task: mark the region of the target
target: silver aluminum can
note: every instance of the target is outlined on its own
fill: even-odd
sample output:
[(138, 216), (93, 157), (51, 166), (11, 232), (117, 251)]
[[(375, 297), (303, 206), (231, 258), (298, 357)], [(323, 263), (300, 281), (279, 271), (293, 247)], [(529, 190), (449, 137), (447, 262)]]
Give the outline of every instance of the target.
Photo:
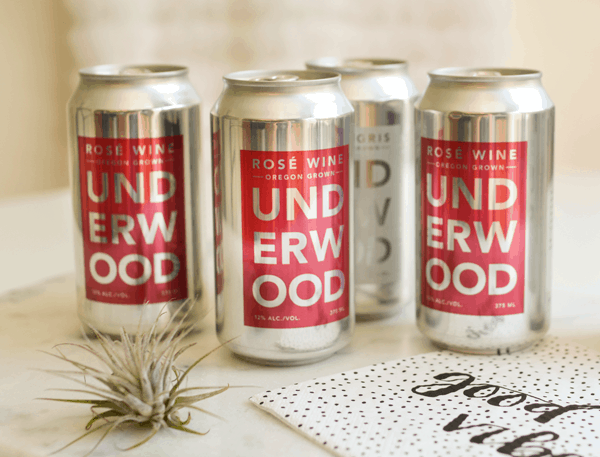
[(106, 333), (118, 335), (122, 327), (131, 332), (147, 328), (160, 316), (160, 325), (168, 323), (175, 311), (187, 314), (186, 323), (191, 326), (207, 313), (207, 306), (201, 299), (199, 208), (200, 99), (190, 84), (185, 67), (162, 65), (104, 65), (80, 70), (80, 84), (68, 104), (70, 167), (75, 227), (76, 277), (78, 312), (82, 322)]
[(218, 338), (237, 355), (258, 363), (276, 365), (293, 365), (313, 362), (329, 356), (349, 342), (354, 328), (352, 243), (353, 109), (340, 87), (340, 75), (332, 72), (302, 71), (245, 71), (224, 76), (224, 89), (211, 112), (215, 222), (216, 325)]
[(307, 68), (338, 71), (342, 76), (342, 89), (353, 105), (355, 113), (355, 268), (358, 273), (355, 279), (355, 298), (357, 318), (367, 319), (385, 317), (397, 312), (414, 298), (414, 106), (418, 93), (408, 73), (408, 65), (405, 61), (389, 59), (341, 59), (327, 57), (306, 62)]
[(434, 342), (443, 347), (458, 351), (481, 354), (507, 353), (526, 347), (542, 337), (548, 329), (550, 314), (552, 197), (553, 173), (554, 106), (541, 83), (541, 72), (518, 69), (447, 68), (431, 72), (429, 85), (417, 106), (417, 265), (417, 319), (419, 329)]

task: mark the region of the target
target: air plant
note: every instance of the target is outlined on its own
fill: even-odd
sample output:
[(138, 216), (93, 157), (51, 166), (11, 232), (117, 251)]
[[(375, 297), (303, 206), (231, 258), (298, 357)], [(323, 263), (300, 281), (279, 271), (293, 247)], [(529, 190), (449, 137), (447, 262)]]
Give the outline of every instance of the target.
[[(103, 434), (86, 456), (90, 455), (109, 434), (122, 424), (131, 423), (150, 429), (149, 434), (140, 441), (124, 450), (136, 448), (149, 441), (162, 428), (166, 427), (198, 435), (207, 434), (186, 427), (192, 419), (189, 411), (185, 420), (179, 416), (180, 410), (187, 408), (214, 415), (194, 405), (197, 402), (224, 392), (230, 386), (194, 387), (185, 388), (181, 385), (192, 369), (201, 361), (221, 346), (217, 347), (195, 361), (184, 371), (174, 365), (175, 361), (195, 343), (179, 346), (191, 329), (181, 329), (186, 316), (178, 317), (176, 311), (169, 323), (161, 332), (158, 328), (158, 318), (147, 333), (139, 330), (133, 338), (122, 328), (119, 340), (113, 340), (95, 329), (91, 328), (101, 348), (96, 349), (89, 344), (63, 344), (77, 347), (90, 353), (103, 364), (103, 369), (98, 369), (67, 357), (56, 345), (55, 349), (58, 353), (47, 353), (74, 366), (77, 370), (47, 370), (50, 373), (84, 385), (88, 389), (52, 389), (54, 390), (95, 395), (96, 399), (73, 399), (43, 398), (47, 400), (91, 405), (92, 417), (87, 424), (85, 433), (55, 452), (59, 452), (83, 438), (104, 428)], [(183, 395), (196, 390), (209, 390), (209, 392), (192, 395)], [(91, 383), (85, 378), (89, 378), (97, 382)]]

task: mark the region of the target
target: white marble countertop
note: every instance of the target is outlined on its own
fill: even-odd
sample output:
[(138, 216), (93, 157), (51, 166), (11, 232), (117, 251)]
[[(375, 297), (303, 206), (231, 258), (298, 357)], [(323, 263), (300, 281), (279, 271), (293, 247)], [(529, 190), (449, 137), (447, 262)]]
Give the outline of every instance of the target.
[[(17, 457), (47, 455), (81, 434), (91, 412), (84, 406), (41, 401), (35, 398), (56, 395), (45, 389), (65, 386), (61, 380), (36, 370), (57, 368), (56, 362), (39, 350), (50, 350), (56, 343), (81, 341), (79, 324), (75, 311), (72, 238), (69, 195), (66, 191), (0, 202), (0, 391), (0, 456)], [(221, 349), (202, 362), (190, 375), (189, 385), (244, 385), (202, 402), (201, 406), (221, 416), (224, 421), (195, 412), (190, 427), (210, 433), (202, 437), (169, 430), (160, 433), (154, 440), (140, 448), (123, 454), (130, 456), (278, 456), (285, 453), (287, 457), (325, 456), (329, 453), (250, 404), (248, 398), (257, 392), (355, 368), (436, 350), (414, 327), (413, 311), (412, 307), (393, 319), (358, 324), (352, 344), (329, 359), (313, 365), (287, 368), (262, 367), (245, 362), (233, 356), (225, 349)], [(598, 263), (600, 250), (600, 173), (583, 175), (560, 175), (556, 177), (553, 271), (554, 278), (552, 322), (550, 334), (600, 351), (600, 267)], [(214, 317), (211, 313), (202, 323), (200, 332), (194, 336), (198, 344), (187, 352), (182, 364), (190, 362), (218, 344), (214, 329)], [(118, 432), (104, 442), (93, 455), (108, 456), (117, 454), (142, 436)], [(83, 456), (96, 441), (92, 437), (77, 443), (56, 455), (63, 456)]]

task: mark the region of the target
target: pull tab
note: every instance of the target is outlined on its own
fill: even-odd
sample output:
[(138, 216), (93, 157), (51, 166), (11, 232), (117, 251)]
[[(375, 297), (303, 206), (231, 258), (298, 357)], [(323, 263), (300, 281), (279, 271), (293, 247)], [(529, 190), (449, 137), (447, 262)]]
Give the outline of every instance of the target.
[(142, 75), (152, 73), (154, 72), (150, 69), (141, 67), (129, 67), (131, 68), (126, 68), (121, 70), (119, 73), (122, 75)]
[(469, 76), (502, 76), (502, 73), (497, 71), (489, 70), (478, 70), (470, 73)]
[(353, 59), (345, 61), (346, 65), (353, 68), (364, 69), (368, 69), (373, 68), (377, 66), (377, 64), (371, 60), (365, 59)]
[(251, 79), (251, 81), (262, 82), (267, 82), (292, 81), (296, 81), (300, 79), (299, 77), (295, 75), (291, 75), (281, 74), (282, 75), (277, 75), (266, 77), (255, 78)]

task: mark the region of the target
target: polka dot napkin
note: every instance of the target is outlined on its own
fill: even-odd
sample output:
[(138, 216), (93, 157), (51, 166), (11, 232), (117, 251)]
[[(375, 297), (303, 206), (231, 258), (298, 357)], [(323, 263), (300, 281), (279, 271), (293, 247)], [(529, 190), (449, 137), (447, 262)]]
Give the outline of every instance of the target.
[(547, 339), (526, 351), (506, 356), (470, 356), (444, 351), (383, 363), (258, 394), (249, 400), (339, 456), (396, 456), (457, 457), (474, 456), (553, 457), (600, 456), (600, 354), (553, 339)]

